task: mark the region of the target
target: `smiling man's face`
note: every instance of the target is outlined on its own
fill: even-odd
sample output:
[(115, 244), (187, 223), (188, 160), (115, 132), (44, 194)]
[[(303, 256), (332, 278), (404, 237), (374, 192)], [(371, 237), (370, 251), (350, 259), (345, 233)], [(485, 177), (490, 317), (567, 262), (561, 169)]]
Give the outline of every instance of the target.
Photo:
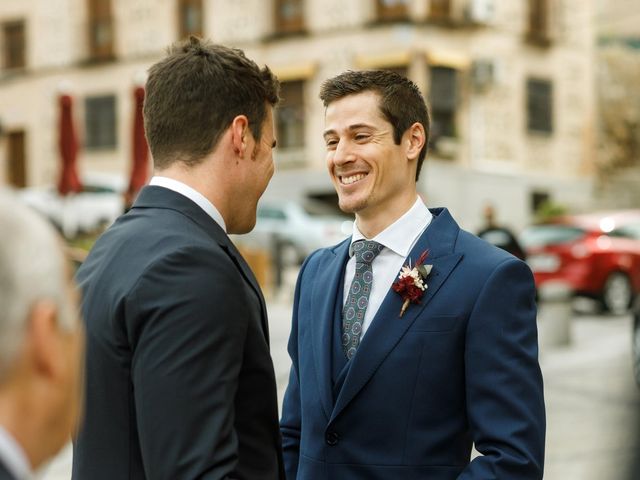
[(330, 176), (338, 195), (340, 208), (344, 211), (365, 218), (384, 216), (396, 211), (398, 202), (404, 201), (403, 191), (408, 188), (413, 191), (415, 187), (415, 163), (407, 159), (407, 149), (409, 145), (404, 134), (399, 146), (395, 144), (393, 136), (393, 127), (385, 118), (379, 108), (380, 95), (371, 90), (360, 93), (346, 96), (329, 104), (326, 110), (324, 138), (327, 150), (327, 165)]

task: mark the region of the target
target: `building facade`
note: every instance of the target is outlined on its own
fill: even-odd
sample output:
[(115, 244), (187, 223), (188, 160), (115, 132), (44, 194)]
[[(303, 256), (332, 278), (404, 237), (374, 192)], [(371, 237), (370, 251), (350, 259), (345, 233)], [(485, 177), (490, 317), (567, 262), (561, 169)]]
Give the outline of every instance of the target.
[(21, 186), (54, 183), (58, 172), (57, 133), (57, 98), (63, 91), (73, 96), (76, 127), (80, 137), (79, 170), (129, 173), (135, 86), (143, 81), (147, 67), (162, 56), (167, 45), (191, 33), (243, 49), (260, 64), (267, 63), (281, 79), (283, 103), (277, 112), (277, 173), (266, 195), (273, 197), (316, 198), (332, 201), (332, 189), (324, 167), (323, 108), (317, 97), (322, 80), (348, 69), (389, 68), (408, 76), (418, 84), (431, 105), (434, 137), (418, 187), (430, 206), (447, 205), (466, 228), (478, 229), (483, 204), (490, 201), (497, 207), (499, 219), (518, 229), (530, 221), (539, 202), (551, 200), (578, 211), (589, 208), (595, 151), (594, 42), (592, 0), (3, 0), (0, 4), (0, 50), (3, 56), (0, 78), (0, 120), (4, 134), (0, 146), (0, 182)]
[(621, 0), (612, 4), (599, 0), (597, 7), (596, 33), (597, 37), (596, 62), (597, 71), (596, 80), (598, 122), (598, 146), (596, 196), (598, 205), (607, 208), (640, 208), (640, 115), (640, 3), (632, 0)]

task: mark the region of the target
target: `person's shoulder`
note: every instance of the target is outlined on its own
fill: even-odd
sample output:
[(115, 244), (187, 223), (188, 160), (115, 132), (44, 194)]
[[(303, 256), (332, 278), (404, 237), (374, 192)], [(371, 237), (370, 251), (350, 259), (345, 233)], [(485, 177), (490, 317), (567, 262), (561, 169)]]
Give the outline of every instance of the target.
[(171, 228), (161, 222), (149, 223), (135, 219), (128, 221), (123, 221), (112, 226), (97, 240), (84, 262), (79, 268), (76, 277), (77, 281), (82, 284), (89, 280), (102, 282), (117, 279), (123, 292), (129, 290), (144, 277), (152, 277), (167, 272), (183, 271), (195, 276), (209, 273), (213, 269), (234, 274), (236, 267), (231, 257), (218, 242), (192, 222), (184, 221), (179, 228)]
[(321, 269), (326, 262), (336, 258), (337, 255), (341, 254), (344, 250), (349, 248), (351, 237), (349, 237), (335, 245), (318, 249), (309, 254), (303, 263), (300, 269), (300, 278), (307, 277), (306, 273), (313, 272), (313, 277)]
[(326, 247), (321, 248), (314, 251), (306, 258), (304, 264), (319, 262), (328, 257), (335, 257), (341, 250), (345, 248), (349, 248), (351, 237), (349, 237), (337, 244), (332, 246)]

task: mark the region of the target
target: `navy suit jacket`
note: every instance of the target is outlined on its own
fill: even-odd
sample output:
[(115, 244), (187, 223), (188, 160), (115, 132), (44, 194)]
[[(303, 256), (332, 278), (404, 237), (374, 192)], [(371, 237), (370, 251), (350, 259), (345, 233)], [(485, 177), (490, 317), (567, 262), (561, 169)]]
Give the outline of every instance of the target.
[(82, 309), (87, 331), (85, 417), (74, 446), (73, 478), (85, 480), (162, 479), (277, 479), (283, 476), (275, 377), (268, 344), (268, 327), (264, 300), (253, 274), (220, 226), (187, 197), (158, 186), (144, 187), (133, 207), (99, 239), (76, 276), (83, 293)]
[[(390, 289), (351, 362), (344, 384), (335, 397), (332, 391), (332, 331), (342, 306), (343, 271), (348, 258), (348, 240), (335, 247), (317, 251), (306, 260), (298, 276), (289, 349), (292, 365), (281, 422), (287, 479), (331, 479), (530, 480), (542, 478), (544, 450), (545, 420), (542, 379), (539, 367), (533, 278), (530, 270), (522, 261), (460, 229), (446, 209), (435, 209), (434, 218), (409, 255), (413, 263), (426, 249), (430, 253), (425, 263), (433, 265), (420, 305), (412, 304), (400, 319), (402, 298)], [(482, 455), (469, 462), (472, 443)]]

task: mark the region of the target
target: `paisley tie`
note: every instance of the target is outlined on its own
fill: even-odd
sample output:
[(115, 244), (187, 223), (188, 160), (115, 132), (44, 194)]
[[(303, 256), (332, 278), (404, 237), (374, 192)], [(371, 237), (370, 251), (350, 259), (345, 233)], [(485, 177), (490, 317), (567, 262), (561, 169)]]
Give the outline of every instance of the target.
[(384, 246), (374, 241), (364, 240), (359, 240), (353, 243), (352, 247), (356, 261), (355, 275), (350, 286), (348, 296), (342, 312), (342, 345), (346, 356), (349, 360), (354, 356), (360, 343), (362, 328), (372, 286), (373, 278), (371, 263), (382, 250)]

